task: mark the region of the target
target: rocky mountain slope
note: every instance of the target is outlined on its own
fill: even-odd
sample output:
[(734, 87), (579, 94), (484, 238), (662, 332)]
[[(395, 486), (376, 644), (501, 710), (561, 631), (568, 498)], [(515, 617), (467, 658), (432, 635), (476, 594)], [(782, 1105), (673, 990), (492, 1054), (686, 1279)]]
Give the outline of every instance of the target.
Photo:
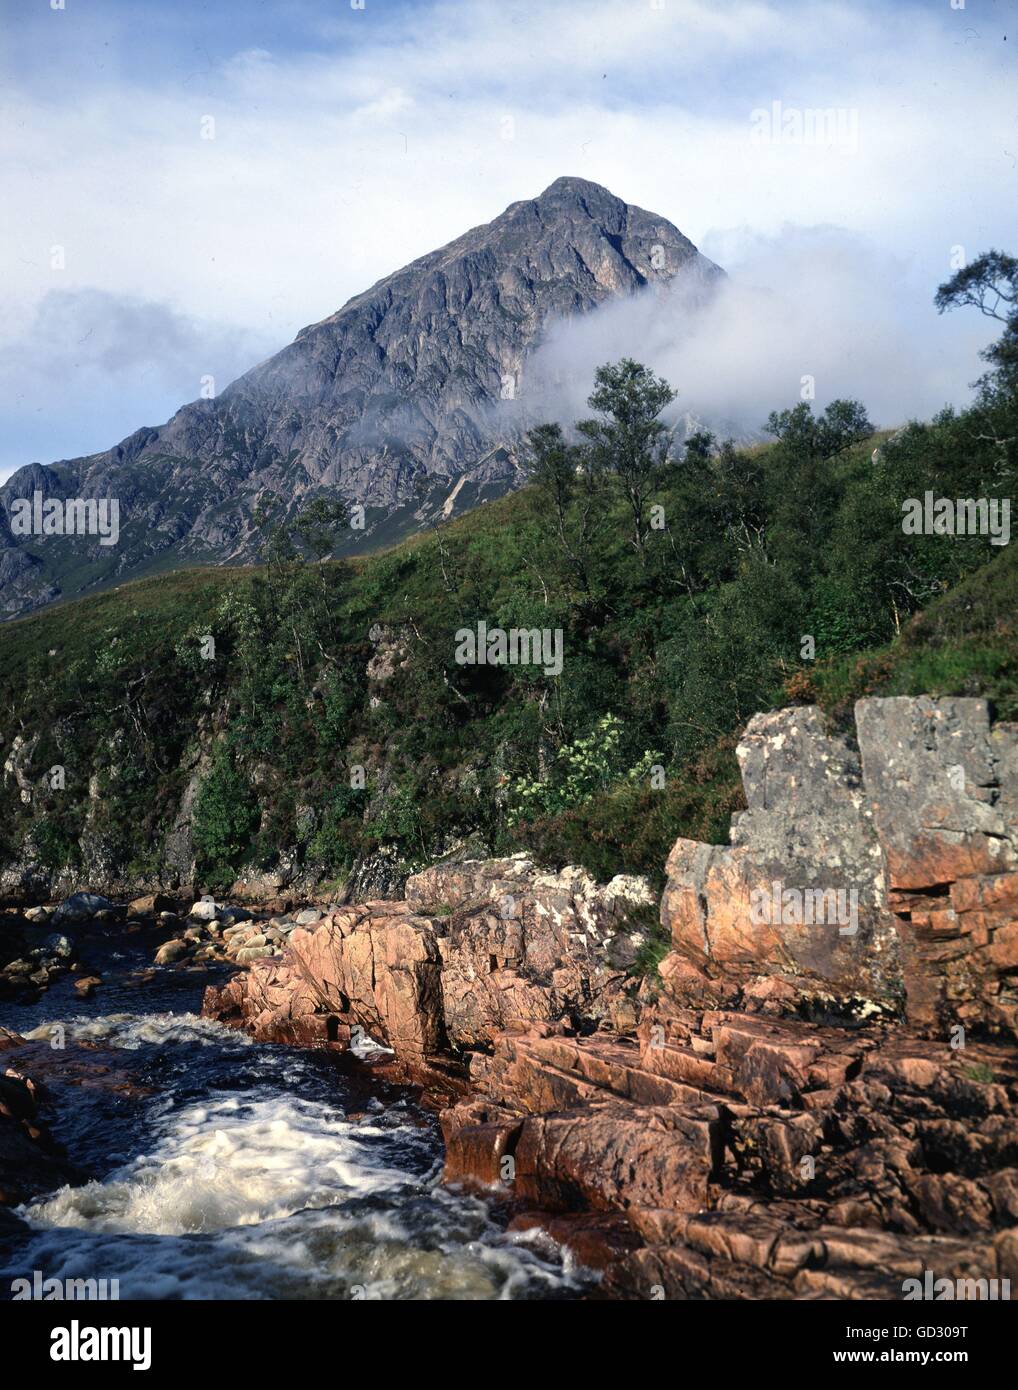
[[(0, 491), (0, 609), (9, 617), (120, 577), (197, 561), (251, 560), (259, 542), (250, 516), (259, 493), (275, 492), (289, 512), (310, 494), (335, 493), (365, 508), (364, 529), (351, 529), (344, 549), (378, 547), (418, 528), (431, 516), (465, 508), (510, 489), (520, 480), (516, 446), (527, 420), (525, 366), (550, 319), (589, 311), (610, 298), (670, 280), (682, 269), (702, 277), (705, 289), (722, 273), (665, 219), (623, 202), (598, 185), (576, 178), (559, 178), (537, 198), (512, 204), (502, 215), (387, 277), (320, 322), (302, 330), (292, 344), (227, 387), (217, 398), (192, 401), (161, 427), (140, 429), (104, 454), (19, 469)], [(47, 498), (119, 498), (120, 536), (117, 545), (101, 547), (95, 537), (12, 535), (11, 503), (38, 492)]]

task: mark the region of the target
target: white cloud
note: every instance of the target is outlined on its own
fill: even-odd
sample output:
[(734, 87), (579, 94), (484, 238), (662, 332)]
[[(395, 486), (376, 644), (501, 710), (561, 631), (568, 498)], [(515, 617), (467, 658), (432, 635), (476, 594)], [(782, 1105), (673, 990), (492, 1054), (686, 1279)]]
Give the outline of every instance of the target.
[(789, 227), (773, 238), (737, 229), (710, 239), (726, 247), (732, 272), (705, 305), (683, 280), (625, 301), (611, 301), (588, 318), (560, 323), (534, 359), (521, 386), (520, 402), (529, 419), (554, 418), (567, 425), (584, 415), (596, 366), (629, 355), (663, 375), (679, 392), (672, 416), (688, 413), (724, 434), (749, 435), (760, 431), (770, 411), (795, 405), (812, 388), (818, 409), (837, 396), (861, 399), (875, 424), (890, 427), (911, 418), (927, 418), (946, 404), (963, 405), (970, 396), (968, 384), (981, 370), (977, 351), (995, 335), (985, 320), (966, 319), (964, 332), (952, 333), (930, 303), (915, 292), (908, 263), (880, 251), (861, 238), (827, 226), (809, 229)]

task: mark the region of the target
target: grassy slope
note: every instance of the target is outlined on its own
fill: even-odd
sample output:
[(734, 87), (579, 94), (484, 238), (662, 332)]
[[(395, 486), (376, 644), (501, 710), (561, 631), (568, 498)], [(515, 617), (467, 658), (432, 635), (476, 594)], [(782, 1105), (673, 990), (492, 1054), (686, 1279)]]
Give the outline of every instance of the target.
[(0, 649), (6, 669), (12, 676), (45, 651), (56, 649), (64, 662), (87, 658), (108, 630), (138, 624), (146, 627), (184, 631), (202, 619), (227, 591), (249, 583), (251, 570), (237, 567), (200, 567), (126, 582), (100, 593), (57, 603), (35, 614), (11, 622), (0, 628)]
[(814, 699), (843, 723), (854, 700), (869, 695), (971, 695), (992, 698), (998, 718), (1018, 720), (1018, 554), (1013, 546), (1003, 548), (999, 558), (971, 574), (915, 617), (889, 646), (819, 664), (809, 679), (789, 682), (788, 693), (798, 698)]

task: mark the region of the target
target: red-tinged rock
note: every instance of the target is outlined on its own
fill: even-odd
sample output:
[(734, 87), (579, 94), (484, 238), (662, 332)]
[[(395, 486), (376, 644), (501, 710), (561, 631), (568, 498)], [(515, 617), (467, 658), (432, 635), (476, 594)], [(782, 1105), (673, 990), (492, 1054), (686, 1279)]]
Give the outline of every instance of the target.
[(19, 1205), (49, 1190), (80, 1177), (71, 1166), (63, 1149), (53, 1138), (40, 1112), (47, 1092), (29, 1075), (20, 1069), (37, 1050), (18, 1035), (0, 1026), (0, 1047), (18, 1066), (6, 1065), (0, 1077), (0, 1208)]
[[(824, 1141), (824, 1127), (821, 1119), (809, 1114), (802, 1114), (784, 1118), (761, 1119), (757, 1126), (743, 1126), (741, 1133), (754, 1132), (761, 1166), (772, 1191), (792, 1195), (805, 1195), (814, 1181), (813, 1171)], [(802, 1163), (807, 1157), (814, 1159), (813, 1166)]]
[(522, 1128), (522, 1117), (483, 1100), (471, 1099), (441, 1113), (440, 1117), (446, 1151), (443, 1177), (446, 1182), (476, 1187), (503, 1187), (512, 1180), (511, 1169), (503, 1167), (504, 1159), (512, 1156)]
[(724, 1261), (683, 1244), (644, 1248), (620, 1262), (605, 1276), (601, 1291), (602, 1297), (658, 1300), (785, 1300), (796, 1296), (787, 1283), (753, 1266)]
[[(661, 974), (667, 993), (681, 1006), (695, 1001), (699, 973), (705, 1003), (740, 990), (739, 1006), (777, 1015), (824, 1000), (841, 1011), (895, 1009), (904, 993), (910, 1022), (931, 1034), (946, 1036), (953, 1023), (1018, 1036), (1018, 993), (1011, 979), (1018, 967), (1018, 726), (992, 724), (985, 700), (917, 698), (861, 700), (856, 709), (859, 755), (845, 739), (828, 733), (819, 709), (783, 710), (751, 719), (738, 749), (748, 810), (733, 819), (730, 846), (705, 845), (680, 838), (669, 856), (661, 914), (683, 966), (670, 960)], [(846, 914), (835, 894), (853, 894), (858, 911)], [(782, 990), (759, 986), (761, 974), (782, 979)]]
[(820, 1053), (821, 1043), (806, 1029), (790, 1024), (722, 1016), (712, 1030), (717, 1065), (731, 1078), (735, 1090), (753, 1105), (786, 1104), (796, 1101), (808, 1084), (809, 1071)]
[(516, 1169), (513, 1190), (518, 1199), (552, 1210), (586, 1206), (598, 1210), (623, 1210), (646, 1206), (698, 1211), (706, 1202), (708, 1184), (717, 1162), (723, 1125), (719, 1110), (711, 1106), (649, 1108), (609, 1102), (572, 1112), (526, 1118), (515, 1151)]
[(1011, 921), (997, 927), (992, 934), (987, 953), (995, 968), (1003, 974), (1008, 974), (1018, 971), (1018, 921)]
[(707, 1254), (729, 1262), (753, 1265), (763, 1269), (769, 1266), (773, 1252), (782, 1233), (780, 1222), (761, 1217), (742, 1213), (710, 1212), (693, 1216), (686, 1222), (684, 1236), (686, 1244)]
[(756, 975), (778, 973), (827, 984), (836, 995), (896, 1000), (902, 987), (896, 923), (882, 898), (881, 852), (861, 785), (859, 758), (846, 740), (827, 733), (820, 710), (804, 708), (754, 716), (737, 747), (748, 809), (733, 819), (730, 846), (708, 846), (680, 838), (669, 857), (660, 917), (678, 951), (703, 968), (712, 967), (746, 984)]
[[(1001, 1225), (1012, 1225), (1018, 1133), (1009, 1084), (1018, 1077), (1014, 1049), (975, 1047), (962, 1051), (885, 1028), (849, 1030), (707, 1009), (643, 1018), (639, 1050), (618, 1040), (517, 1032), (496, 1040), (493, 1051), (471, 1065), (471, 1081), (497, 1099), (460, 1106), (444, 1118), (455, 1169), (491, 1179), (499, 1157), (513, 1160), (507, 1195), (546, 1210), (621, 1212), (646, 1245), (609, 1263), (602, 1288), (607, 1296), (646, 1297), (646, 1270), (658, 1271), (657, 1298), (901, 1298), (903, 1278), (922, 1274), (924, 1257), (975, 1275), (997, 1267), (995, 1240)], [(673, 1067), (678, 1056), (684, 1069), (697, 1065), (702, 1084), (723, 1075), (731, 1089), (708, 1105), (638, 1104), (624, 1097), (649, 1066)], [(997, 1074), (1001, 1080), (971, 1079), (975, 1071)], [(835, 1089), (816, 1086), (833, 1077), (842, 1079)], [(534, 1113), (552, 1101), (567, 1108)]]
[(714, 1057), (700, 1054), (693, 1047), (671, 1042), (664, 1036), (658, 1036), (658, 1028), (663, 1035), (663, 1026), (645, 1022), (642, 1027), (640, 1062), (646, 1071), (702, 1091), (727, 1092), (733, 1090), (733, 1082), (730, 1074), (724, 1066), (719, 1067)]
[(957, 1174), (941, 1174), (927, 1173), (913, 1176), (906, 1185), (925, 1229), (947, 1234), (974, 1234), (992, 1230), (994, 1223), (993, 1201), (983, 1187)]
[(568, 1250), (576, 1261), (587, 1269), (598, 1271), (609, 1269), (643, 1245), (642, 1237), (622, 1215), (583, 1212), (553, 1215), (539, 1212), (522, 1212), (511, 1218), (507, 1229), (512, 1232), (543, 1231), (559, 1245)]
[(439, 951), (430, 921), (410, 912), (403, 904), (381, 903), (343, 909), (330, 915), (309, 930), (295, 929), (281, 957), (258, 960), (221, 990), (207, 992), (202, 1011), (223, 1021), (238, 1023), (263, 1040), (339, 1043), (349, 1038), (352, 1026), (392, 1047), (403, 1060), (419, 1061), (446, 1048)]
[(619, 876), (602, 887), (583, 871), (572, 867), (555, 874), (542, 872), (521, 855), (510, 859), (435, 866), (409, 878), (406, 900), (420, 912), (441, 912), (440, 942), (447, 1027), (451, 1041), (468, 1046), (514, 1025), (565, 1018), (575, 1023), (623, 1018), (635, 1024), (633, 1002), (626, 997), (626, 973), (646, 939), (647, 917), (655, 902), (645, 879)]
[(989, 1194), (993, 1205), (995, 1224), (999, 1226), (1011, 1224), (1018, 1226), (1018, 1168), (1011, 1167), (990, 1174), (982, 1180), (982, 1186)]
[[(614, 1017), (632, 1028), (638, 1019), (634, 991), (618, 961), (634, 951), (646, 933), (632, 915), (648, 907), (645, 881), (619, 878), (603, 888), (577, 869), (542, 875), (525, 859), (438, 867), (410, 880), (407, 902), (372, 902), (336, 910), (311, 926), (293, 930), (282, 956), (247, 963), (252, 968), (224, 991), (206, 996), (210, 1015), (242, 1024), (259, 1037), (278, 1040), (341, 1041), (340, 1025), (357, 1027), (389, 1044), (400, 1058), (415, 1063), (454, 1047), (476, 1047), (510, 1028), (565, 1022), (582, 1027)], [(437, 916), (417, 911), (427, 903), (434, 904)]]
[(711, 965), (711, 972), (690, 958), (688, 951), (675, 950), (668, 953), (660, 963), (658, 972), (668, 1001), (679, 1007), (713, 1007), (736, 1006), (741, 992), (741, 982), (732, 980), (716, 967)]
[(175, 912), (177, 908), (177, 903), (175, 899), (162, 893), (153, 893), (136, 898), (128, 904), (128, 915), (133, 916), (155, 916), (162, 912)]
[(996, 1277), (1001, 1280), (1008, 1279), (1012, 1289), (1018, 1289), (1018, 1230), (1010, 1230), (999, 1233), (994, 1242), (994, 1249), (996, 1257)]

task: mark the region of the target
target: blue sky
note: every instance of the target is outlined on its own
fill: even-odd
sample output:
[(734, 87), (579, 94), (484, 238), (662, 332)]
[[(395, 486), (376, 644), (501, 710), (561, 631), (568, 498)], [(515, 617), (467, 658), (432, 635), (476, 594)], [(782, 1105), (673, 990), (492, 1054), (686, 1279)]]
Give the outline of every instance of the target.
[[(1012, 2), (770, 3), (766, 0), (560, 0), (549, 3), (394, 3), (390, 0), (297, 0), (279, 3), (110, 0), (2, 0), (0, 153), (5, 202), (0, 241), (6, 271), (0, 296), (0, 471), (107, 448), (139, 425), (161, 423), (212, 375), (218, 387), (388, 272), (543, 188), (560, 174), (583, 175), (666, 217), (756, 291), (697, 357), (731, 378), (725, 390), (739, 398), (788, 389), (816, 362), (828, 392), (870, 391), (885, 424), (963, 398), (989, 330), (976, 319), (938, 319), (929, 300), (957, 256), (997, 245), (1014, 251), (1018, 169), (1018, 15)], [(788, 137), (753, 143), (753, 112), (779, 101), (786, 112), (836, 108), (854, 121), (855, 138), (819, 144)], [(707, 389), (692, 372), (686, 395)]]

